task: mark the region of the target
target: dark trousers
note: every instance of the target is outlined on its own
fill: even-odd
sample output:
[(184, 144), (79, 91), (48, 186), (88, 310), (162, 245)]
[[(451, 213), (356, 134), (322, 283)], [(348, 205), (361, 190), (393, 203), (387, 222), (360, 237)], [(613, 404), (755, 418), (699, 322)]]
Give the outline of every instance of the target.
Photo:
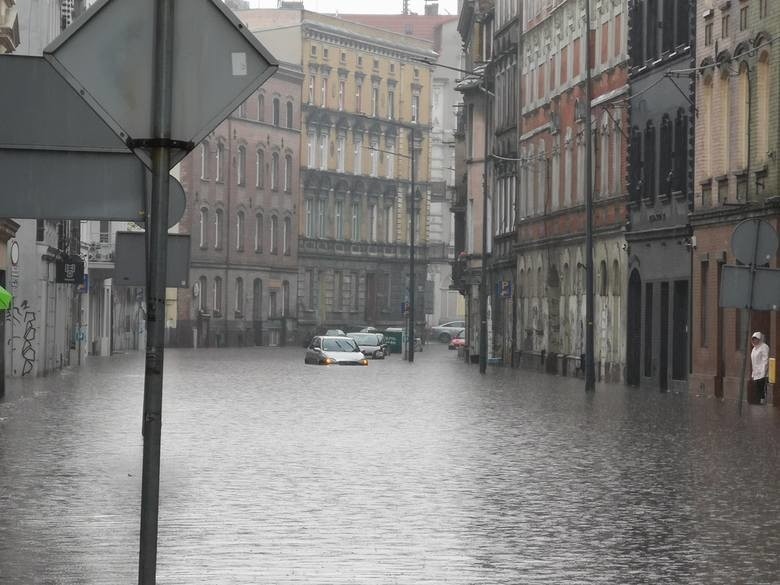
[(766, 390), (768, 379), (769, 378), (765, 377), (757, 380), (753, 380), (754, 389), (754, 393), (755, 399), (757, 403), (761, 403), (766, 397)]

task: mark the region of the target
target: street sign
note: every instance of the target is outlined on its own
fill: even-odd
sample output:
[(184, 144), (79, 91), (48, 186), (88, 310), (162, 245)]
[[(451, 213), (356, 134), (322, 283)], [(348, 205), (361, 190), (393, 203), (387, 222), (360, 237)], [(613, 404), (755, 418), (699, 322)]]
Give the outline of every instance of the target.
[[(85, 15), (44, 50), (44, 56), (124, 143), (134, 145), (136, 154), (147, 166), (151, 167), (150, 153), (131, 141), (153, 139), (153, 74), (155, 63), (155, 0), (98, 0)], [(188, 145), (189, 150), (204, 138), (260, 85), (276, 71), (277, 63), (271, 55), (220, 0), (188, 0), (179, 4), (180, 9), (174, 11), (173, 69), (171, 139)], [(171, 167), (187, 155), (186, 148), (171, 151)]]
[(84, 277), (84, 261), (78, 256), (67, 256), (56, 261), (56, 283), (69, 284), (82, 285)]
[[(0, 197), (0, 217), (64, 220), (108, 220), (144, 222), (144, 198), (151, 188), (151, 174), (132, 153), (122, 154), (99, 152), (79, 152), (32, 150), (0, 150), (0, 170), (5, 196)], [(170, 193), (168, 227), (176, 224), (182, 217), (186, 204), (186, 197), (182, 186), (175, 178), (169, 177)]]
[[(145, 248), (145, 232), (116, 232), (116, 248), (114, 256), (114, 270), (112, 278), (115, 285), (145, 287), (147, 266)], [(190, 257), (190, 235), (167, 234), (167, 257), (166, 288), (187, 288), (189, 279)]]
[[(151, 192), (151, 173), (42, 57), (3, 56), (0, 60), (0, 77), (3, 81), (3, 88), (0, 92), (0, 111), (14, 113), (4, 117), (0, 129), (0, 172), (4, 190), (9, 196), (0, 198), (0, 217), (51, 219), (144, 221), (144, 194)], [(170, 178), (171, 200), (168, 225), (172, 226), (180, 220), (186, 206), (184, 190), (176, 179)]]
[(721, 275), (720, 306), (726, 308), (735, 308), (761, 310), (777, 310), (780, 306), (780, 270), (767, 268), (756, 268), (752, 300), (750, 296), (751, 282), (751, 268), (746, 266), (723, 265)]
[(778, 236), (772, 225), (765, 221), (758, 219), (748, 219), (739, 223), (732, 233), (731, 246), (737, 260), (743, 264), (748, 265), (754, 264), (761, 266), (768, 264), (775, 255), (778, 247)]

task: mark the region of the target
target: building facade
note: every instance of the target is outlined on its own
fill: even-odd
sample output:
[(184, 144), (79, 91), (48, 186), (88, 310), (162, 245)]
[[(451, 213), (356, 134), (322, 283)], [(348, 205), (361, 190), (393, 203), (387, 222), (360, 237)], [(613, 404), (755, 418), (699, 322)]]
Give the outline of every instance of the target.
[(204, 347), (292, 344), (296, 342), (298, 309), (298, 238), (299, 168), (302, 72), (294, 65), (282, 64), (275, 75), (224, 121), (180, 164), (180, 176), (187, 198), (187, 207), (179, 231), (191, 235), (190, 289), (179, 289), (175, 332), (171, 332), (171, 341), (179, 346)]
[(627, 233), (628, 257), (626, 383), (666, 389), (687, 389), (689, 365), (689, 332), (691, 244), (688, 216), (693, 204), (693, 146), (694, 94), (689, 74), (673, 75), (668, 72), (688, 70), (694, 63), (691, 39), (692, 3), (687, 0), (674, 0), (667, 2), (636, 1), (630, 6), (629, 22), (630, 85), (628, 159), (629, 192)]
[[(625, 361), (625, 280), (627, 260), (624, 232), (626, 192), (624, 179), (626, 110), (628, 100), (627, 41), (627, 1), (594, 0), (591, 5), (591, 21), (586, 31), (583, 2), (563, 0), (545, 3), (526, 3), (523, 21), (521, 96), (522, 132), (520, 139), (520, 183), (517, 213), (517, 342), (523, 366), (542, 367), (548, 372), (572, 375), (581, 372), (585, 343), (585, 321), (586, 273), (584, 248), (586, 172), (585, 116), (591, 116), (592, 125), (594, 205), (594, 263), (595, 301), (594, 313), (595, 357), (598, 380), (622, 381)], [(584, 83), (586, 78), (585, 43), (589, 38), (593, 49), (591, 61), (591, 104), (585, 103)]]
[[(702, 0), (696, 4), (696, 105), (697, 109), (694, 213), (691, 218), (693, 229), (692, 278), (693, 285), (691, 389), (703, 394), (734, 398), (738, 395), (744, 351), (751, 331), (764, 332), (773, 357), (780, 341), (778, 311), (755, 311), (748, 323), (746, 311), (720, 307), (719, 284), (723, 266), (737, 263), (730, 246), (731, 234), (740, 220), (762, 218), (778, 229), (780, 216), (779, 179), (777, 155), (780, 105), (776, 81), (780, 76), (777, 36), (780, 31), (780, 5), (773, 1), (725, 2)], [(776, 255), (769, 262), (770, 267), (778, 267)]]
[(485, 64), (490, 60), (493, 3), (473, 0), (463, 2), (458, 24), (463, 47), (463, 68), (466, 72), (455, 88), (464, 96), (456, 136), (459, 154), (456, 158), (456, 198), (451, 207), (455, 223), (455, 258), (452, 271), (453, 287), (464, 296), (466, 327), (466, 359), (475, 363), (479, 358), (481, 319), (480, 292), (484, 254), (483, 230), (490, 234), (490, 227), (485, 222), (490, 216), (484, 214), (487, 158), (492, 141), (489, 116), (492, 105), (489, 73)]
[[(303, 10), (281, 9), (243, 11), (239, 15), (277, 57), (300, 64), (305, 74), (302, 96), (301, 198), (299, 204), (299, 276), (298, 299), (300, 328), (310, 333), (320, 328), (342, 328), (368, 324), (379, 326), (404, 325), (406, 317), (401, 310), (408, 297), (411, 196), (414, 196), (416, 260), (415, 321), (424, 324), (424, 287), (426, 276), (428, 220), (430, 205), (430, 95), (432, 68), (421, 60), (436, 59), (430, 42)], [(411, 157), (414, 139), (416, 173), (412, 190)]]
[(493, 94), (491, 103), (488, 169), (491, 222), (488, 295), (489, 357), (498, 358), (505, 364), (515, 364), (517, 341), (517, 317), (515, 295), (518, 285), (516, 269), (516, 208), (518, 189), (520, 119), (521, 39), (522, 3), (517, 0), (496, 0), (491, 20), (486, 21), (492, 30), (492, 58), (488, 69)]
[(407, 14), (378, 15), (374, 14), (339, 14), (339, 18), (430, 41), (438, 56), (433, 72), (431, 92), (430, 172), (431, 194), (428, 224), (428, 246), (425, 303), (426, 322), (428, 326), (463, 318), (464, 314), (463, 297), (456, 291), (451, 289), (451, 264), (454, 259), (454, 230), (450, 208), (454, 198), (455, 172), (455, 151), (456, 109), (461, 97), (455, 89), (458, 80), (462, 77), (460, 39), (457, 28), (458, 16), (438, 15), (438, 5), (428, 4), (425, 15)]

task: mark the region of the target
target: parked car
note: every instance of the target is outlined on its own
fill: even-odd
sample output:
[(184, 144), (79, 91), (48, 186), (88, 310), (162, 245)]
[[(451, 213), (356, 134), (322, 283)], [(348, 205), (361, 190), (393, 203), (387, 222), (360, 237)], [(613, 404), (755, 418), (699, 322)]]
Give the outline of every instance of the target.
[(344, 336), (315, 336), (306, 351), (304, 363), (308, 364), (321, 365), (368, 365), (368, 360), (361, 351), (355, 340)]
[(380, 359), (384, 359), (388, 352), (387, 344), (385, 343), (384, 336), (380, 333), (375, 333), (353, 332), (346, 335), (356, 341), (360, 349), (367, 358)]
[(465, 328), (465, 321), (453, 321), (451, 322), (445, 323), (431, 328), (431, 336), (436, 339), (437, 339), (442, 343), (449, 343), (452, 338), (456, 336), (459, 332)]
[(465, 328), (456, 334), (456, 336), (451, 339), (448, 346), (448, 349), (455, 350), (461, 347), (465, 347), (466, 345), (465, 332)]

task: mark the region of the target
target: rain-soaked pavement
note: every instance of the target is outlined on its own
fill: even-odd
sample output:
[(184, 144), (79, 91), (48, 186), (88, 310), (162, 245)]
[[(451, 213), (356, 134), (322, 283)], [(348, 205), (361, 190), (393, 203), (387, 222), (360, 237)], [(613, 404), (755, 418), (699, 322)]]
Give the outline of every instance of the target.
[[(302, 349), (167, 351), (164, 409), (158, 583), (186, 585), (303, 584), (491, 584), (636, 583), (767, 584), (780, 583), (780, 410), (750, 405), (739, 419), (735, 405), (700, 397), (608, 386), (586, 396), (579, 381), (499, 369), (483, 377), (441, 346), (428, 346), (412, 367), (397, 357), (362, 368), (304, 367)], [(13, 382), (0, 406), (0, 584), (127, 584), (136, 582), (140, 496), (142, 364), (139, 354), (91, 360), (87, 366), (37, 381)]]

